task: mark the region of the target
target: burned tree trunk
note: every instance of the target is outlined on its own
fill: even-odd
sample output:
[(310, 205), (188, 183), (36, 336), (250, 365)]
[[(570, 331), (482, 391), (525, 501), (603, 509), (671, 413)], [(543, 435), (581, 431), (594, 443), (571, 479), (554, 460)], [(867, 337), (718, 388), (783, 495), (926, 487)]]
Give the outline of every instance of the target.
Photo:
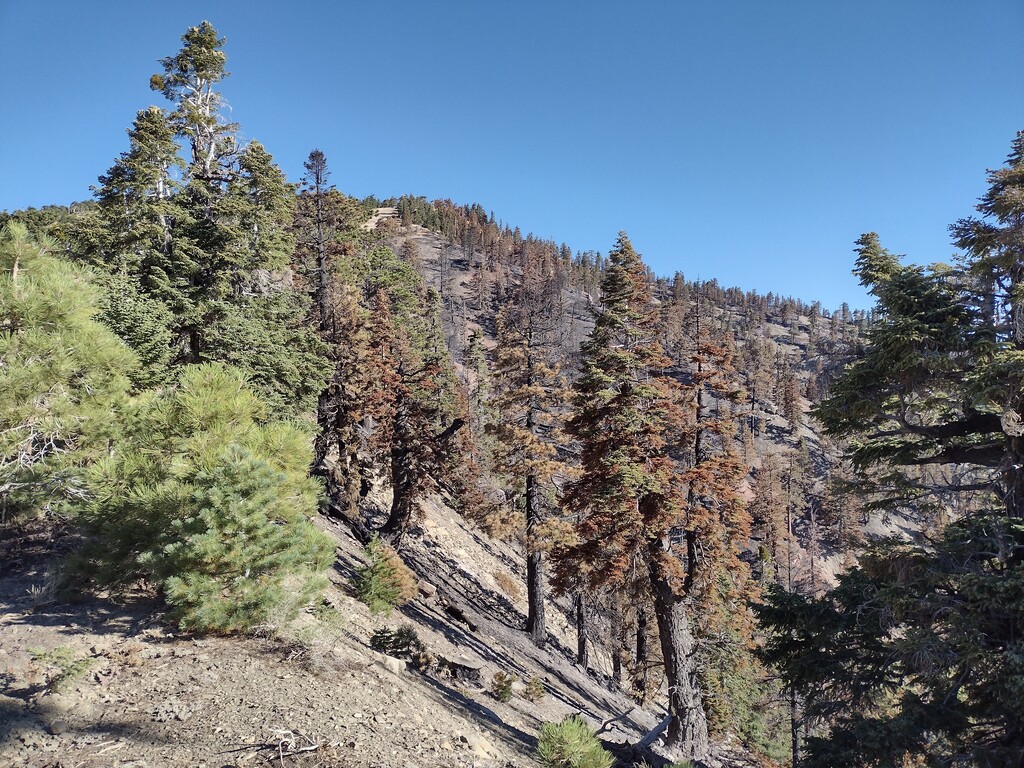
[(394, 419), (394, 435), (390, 455), (391, 477), (393, 493), (392, 503), (388, 518), (380, 530), (381, 536), (396, 549), (400, 547), (403, 539), (413, 521), (416, 498), (420, 485), (426, 481), (429, 472), (441, 472), (441, 463), (436, 459), (448, 447), (453, 437), (465, 423), (463, 419), (455, 419), (447, 428), (437, 435), (423, 439), (417, 435), (412, 427), (408, 402), (399, 402)]
[(646, 609), (642, 606), (637, 609), (636, 625), (635, 656), (636, 674), (634, 682), (634, 687), (642, 706), (645, 702), (647, 697), (648, 681), (648, 619)]
[(528, 606), (527, 629), (533, 643), (539, 648), (544, 648), (547, 638), (545, 615), (543, 567), (543, 553), (538, 548), (535, 540), (536, 528), (541, 522), (541, 515), (537, 477), (531, 474), (526, 477), (526, 486), (527, 584)]
[(589, 662), (589, 651), (587, 639), (586, 616), (584, 594), (581, 589), (575, 596), (575, 620), (577, 636), (577, 664), (586, 671)]
[(707, 756), (709, 749), (708, 723), (701, 696), (696, 663), (696, 640), (691, 629), (686, 599), (676, 593), (660, 562), (663, 554), (658, 543), (653, 543), (649, 561), (650, 578), (669, 693), (669, 714), (671, 718), (668, 731), (666, 745), (687, 759), (700, 760)]

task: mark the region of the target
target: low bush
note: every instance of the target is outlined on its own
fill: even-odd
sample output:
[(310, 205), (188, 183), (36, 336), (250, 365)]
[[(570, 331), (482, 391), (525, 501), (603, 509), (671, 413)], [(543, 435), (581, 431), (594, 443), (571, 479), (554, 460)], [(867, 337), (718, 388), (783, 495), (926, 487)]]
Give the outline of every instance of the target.
[(408, 602), (416, 593), (416, 578), (410, 569), (406, 566), (397, 553), (375, 536), (364, 549), (368, 564), (357, 571), (354, 585), (358, 598), (368, 606), (373, 613), (388, 613), (396, 606)]
[(491, 692), (494, 697), (504, 703), (510, 702), (513, 696), (513, 685), (519, 678), (515, 675), (499, 671), (494, 674), (491, 684)]
[(546, 689), (541, 679), (535, 676), (527, 681), (524, 693), (524, 698), (535, 704), (540, 702), (546, 695)]
[(397, 658), (407, 659), (413, 668), (423, 672), (430, 668), (434, 663), (434, 658), (425, 645), (419, 638), (413, 626), (406, 625), (397, 629), (383, 628), (375, 631), (370, 640), (371, 647), (378, 652)]
[(544, 764), (550, 768), (611, 768), (614, 762), (613, 756), (603, 748), (593, 731), (579, 715), (572, 715), (557, 723), (544, 723), (539, 734), (537, 753)]

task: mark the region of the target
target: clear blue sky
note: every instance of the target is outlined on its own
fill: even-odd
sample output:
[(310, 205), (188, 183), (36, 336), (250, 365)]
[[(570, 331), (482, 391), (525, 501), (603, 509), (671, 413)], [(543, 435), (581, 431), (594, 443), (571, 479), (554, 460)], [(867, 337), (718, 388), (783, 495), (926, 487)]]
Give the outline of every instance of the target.
[(623, 228), (656, 271), (820, 300), (828, 307), (869, 304), (850, 272), (853, 242), (863, 231), (876, 230), (890, 249), (925, 263), (949, 258), (948, 224), (969, 213), (985, 186), (984, 171), (1002, 164), (1016, 130), (1024, 128), (1024, 3), (1019, 0), (938, 0), (626, 2), (109, 2), (0, 0), (0, 210), (86, 199), (91, 185), (126, 146), (125, 130), (138, 110), (163, 99), (147, 87), (159, 58), (177, 52), (185, 28), (208, 18), (226, 38), (230, 77), (222, 88), (247, 138), (259, 138), (294, 181), (312, 147), (326, 152), (338, 188), (356, 196), (410, 193), (482, 204), (506, 221), (576, 248), (607, 251)]

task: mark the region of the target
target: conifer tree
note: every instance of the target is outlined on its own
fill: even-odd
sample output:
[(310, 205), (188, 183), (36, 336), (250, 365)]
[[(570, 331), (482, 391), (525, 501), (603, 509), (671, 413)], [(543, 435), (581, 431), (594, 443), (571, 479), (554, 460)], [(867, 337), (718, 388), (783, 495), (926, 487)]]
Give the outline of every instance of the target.
[[(323, 381), (322, 348), (304, 323), (308, 301), (289, 284), (290, 276), (284, 273), (295, 245), (292, 232), (294, 189), (258, 141), (241, 147), (237, 125), (226, 118), (226, 105), (217, 85), (227, 76), (223, 41), (207, 21), (186, 31), (180, 53), (162, 60), (163, 74), (154, 75), (150, 85), (174, 103), (169, 114), (155, 107), (140, 112), (129, 134), (130, 147), (100, 179), (97, 216), (86, 218), (75, 234), (90, 261), (126, 278), (116, 285), (121, 292), (135, 283), (146, 298), (161, 302), (168, 312), (160, 312), (142, 299), (131, 304), (144, 312), (147, 324), (168, 320), (172, 341), (171, 365), (220, 360), (242, 368), (275, 405), (298, 413), (309, 409)], [(112, 325), (130, 344), (142, 341), (137, 334), (126, 333), (132, 323), (112, 316)], [(155, 359), (152, 345), (148, 345), (143, 357)], [(179, 141), (185, 145), (187, 157), (179, 157)]]
[(226, 71), (227, 56), (222, 49), (226, 42), (207, 20), (188, 29), (182, 37), (183, 46), (177, 54), (160, 60), (164, 73), (153, 75), (150, 80), (150, 88), (161, 93), (176, 106), (169, 118), (177, 134), (185, 138), (189, 146), (188, 179), (207, 187), (207, 191), (213, 195), (232, 178), (231, 168), (234, 155), (238, 151), (237, 125), (223, 118), (224, 99), (215, 86), (230, 74)]
[[(379, 329), (365, 322), (365, 313), (360, 304), (360, 294), (352, 285), (332, 279), (328, 284), (326, 328), (323, 335), (333, 367), (331, 377), (318, 397), (317, 412), (317, 433), (314, 445), (313, 473), (324, 479), (327, 491), (327, 513), (343, 519), (361, 540), (368, 542), (371, 534), (362, 522), (358, 507), (364, 488), (363, 478), (364, 474), (359, 452), (361, 445), (359, 426), (366, 408), (376, 414), (376, 406), (370, 400), (368, 392), (388, 392), (390, 369), (378, 364), (377, 358), (370, 354), (369, 338), (382, 342), (384, 329), (390, 329), (390, 323)], [(382, 389), (371, 389), (370, 382), (382, 382)]]
[(100, 223), (90, 215), (76, 225), (74, 234), (86, 258), (112, 272), (136, 275), (151, 292), (158, 293), (164, 286), (171, 271), (166, 263), (173, 258), (173, 223), (184, 215), (173, 199), (180, 186), (175, 177), (183, 168), (173, 129), (162, 109), (151, 107), (139, 112), (128, 134), (129, 146), (107, 173), (99, 177), (100, 186), (94, 189), (99, 208)]
[(329, 505), (352, 526), (357, 534), (368, 541), (370, 534), (360, 516), (358, 503), (369, 487), (359, 450), (376, 459), (392, 483), (393, 501), (380, 535), (397, 548), (416, 519), (418, 506), (424, 495), (442, 485), (452, 487), (453, 469), (462, 458), (452, 446), (466, 419), (455, 375), (440, 326), (438, 295), (425, 287), (419, 275), (388, 248), (379, 245), (354, 254), (338, 267), (333, 278), (328, 338), (335, 361), (335, 374), (319, 400), (321, 427), (316, 446), (315, 471), (328, 477)]
[(140, 365), (127, 372), (137, 389), (146, 389), (166, 383), (170, 378), (170, 366), (173, 355), (172, 314), (165, 304), (147, 295), (135, 278), (122, 272), (97, 278), (104, 288), (100, 301), (101, 311), (97, 318), (114, 332), (138, 356)]
[[(759, 610), (770, 637), (766, 655), (805, 696), (807, 717), (822, 730), (806, 740), (805, 765), (842, 768), (872, 764), (1015, 765), (1024, 751), (1021, 647), (1024, 588), (1024, 429), (1022, 307), (1024, 192), (1024, 134), (1017, 135), (1006, 167), (989, 173), (990, 188), (977, 207), (983, 218), (961, 220), (952, 229), (956, 244), (967, 252), (960, 266), (906, 267), (870, 233), (859, 238), (856, 273), (877, 299), (875, 319), (863, 348), (816, 411), (830, 435), (850, 439), (850, 455), (873, 508), (894, 511), (958, 497), (962, 516), (931, 534), (927, 542), (888, 541), (870, 549), (855, 568), (840, 577), (838, 586), (816, 599), (777, 593)], [(957, 471), (926, 474), (931, 467)]]
[(331, 284), (337, 267), (336, 261), (343, 253), (347, 242), (352, 239), (351, 225), (357, 217), (354, 202), (342, 195), (330, 182), (331, 173), (324, 153), (318, 149), (313, 149), (304, 163), (305, 170), (296, 211), (296, 223), (299, 269), (309, 282), (317, 317), (316, 323), (322, 334), (329, 334)]
[(751, 533), (750, 513), (738, 490), (748, 470), (738, 455), (735, 443), (736, 425), (731, 406), (746, 399), (733, 364), (734, 352), (731, 334), (717, 319), (715, 305), (698, 293), (689, 309), (682, 345), (688, 358), (682, 391), (691, 414), (675, 456), (680, 465), (679, 476), (686, 493), (686, 517), (679, 533), (686, 548), (686, 578), (683, 585), (696, 608), (695, 632), (698, 642), (701, 683), (713, 732), (738, 732), (752, 748), (771, 751), (773, 742), (764, 721), (765, 674), (753, 655), (753, 615), (746, 606), (758, 593), (743, 556)]
[(644, 573), (652, 591), (669, 689), (670, 724), (667, 744), (689, 758), (702, 759), (708, 752), (708, 725), (700, 689), (689, 582), (693, 582), (682, 553), (673, 548), (671, 532), (687, 525), (688, 510), (682, 496), (683, 484), (668, 448), (680, 440), (685, 418), (677, 383), (662, 374), (669, 362), (656, 340), (656, 317), (648, 291), (646, 271), (627, 236), (622, 232), (610, 256), (601, 286), (602, 302), (591, 337), (583, 346), (583, 370), (576, 384), (573, 415), (566, 430), (581, 443), (581, 476), (566, 489), (565, 505), (581, 516), (576, 542), (561, 549), (557, 571), (562, 585), (571, 584), (579, 574), (592, 586), (621, 586), (633, 572)]
[(545, 524), (557, 502), (557, 482), (566, 476), (566, 469), (559, 457), (560, 429), (567, 398), (567, 385), (560, 373), (557, 361), (561, 320), (553, 306), (558, 290), (553, 275), (527, 270), (520, 285), (498, 317), (498, 334), (494, 374), (495, 396), (490, 407), (500, 416), (488, 428), (495, 439), (494, 468), (512, 481), (515, 497), (521, 498), (525, 515), (527, 562), (526, 580), (528, 604), (527, 629), (535, 645), (542, 648), (546, 644), (544, 554), (551, 545), (552, 530)]
[[(189, 629), (231, 631), (284, 620), (321, 585), (320, 576), (334, 553), (329, 540), (310, 526), (309, 517), (316, 512), (319, 486), (308, 477), (309, 438), (296, 424), (270, 420), (268, 406), (247, 388), (240, 374), (219, 364), (186, 367), (178, 384), (143, 400), (124, 438), (114, 442), (111, 451), (89, 470), (81, 513), (89, 537), (76, 566), (105, 586), (123, 587), (142, 577), (161, 587), (180, 625)], [(294, 582), (285, 590), (286, 577)]]
[(417, 504), (436, 482), (445, 478), (452, 466), (451, 441), (466, 422), (455, 396), (454, 380), (436, 312), (437, 303), (426, 297), (426, 317), (419, 317), (419, 323), (411, 323), (412, 318), (401, 319), (391, 312), (390, 301), (381, 297), (380, 311), (382, 323), (390, 316), (393, 327), (391, 347), (382, 350), (383, 360), (394, 376), (389, 420), (381, 424), (380, 432), (375, 441), (384, 448), (390, 475), (393, 497), (388, 517), (380, 532), (397, 550), (417, 516)]
[(50, 254), (53, 244), (31, 238), (23, 224), (12, 221), (0, 231), (0, 448), (0, 523), (45, 513), (80, 494), (84, 467), (102, 455), (119, 430), (118, 415), (127, 402), (128, 376), (138, 369), (137, 359), (97, 318), (102, 294), (85, 269)]

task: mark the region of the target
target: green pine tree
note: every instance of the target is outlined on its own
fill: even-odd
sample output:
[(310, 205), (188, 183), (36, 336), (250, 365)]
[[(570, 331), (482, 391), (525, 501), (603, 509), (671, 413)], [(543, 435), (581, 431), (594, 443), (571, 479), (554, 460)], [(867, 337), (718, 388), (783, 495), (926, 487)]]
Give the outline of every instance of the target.
[(109, 455), (90, 468), (81, 515), (89, 538), (77, 565), (102, 585), (120, 587), (144, 578), (160, 587), (182, 627), (201, 630), (233, 631), (265, 623), (281, 623), (318, 588), (333, 551), (329, 540), (313, 528), (308, 519), (317, 512), (319, 485), (306, 475), (311, 457), (309, 435), (296, 424), (269, 419), (270, 408), (248, 388), (239, 372), (213, 364), (185, 368), (176, 386), (142, 398), (125, 438), (115, 442)]
[[(856, 273), (877, 299), (876, 317), (863, 348), (816, 411), (830, 435), (849, 440), (850, 455), (873, 508), (915, 512), (932, 505), (954, 520), (919, 543), (894, 540), (878, 543), (829, 592), (815, 599), (776, 591), (759, 611), (770, 638), (765, 656), (805, 698), (806, 717), (819, 731), (807, 739), (804, 765), (840, 768), (868, 765), (1017, 765), (1024, 750), (1024, 485), (1024, 138), (1018, 133), (1006, 167), (989, 173), (990, 188), (977, 207), (983, 218), (961, 220), (952, 229), (956, 244), (967, 252), (959, 265), (926, 268), (901, 264), (871, 233), (859, 238)], [(955, 472), (928, 473), (934, 466)]]
[[(310, 411), (326, 376), (323, 345), (305, 323), (310, 299), (292, 284), (288, 265), (296, 244), (292, 231), (296, 192), (259, 141), (241, 146), (237, 125), (226, 118), (227, 106), (217, 86), (227, 75), (224, 42), (208, 22), (187, 30), (180, 53), (162, 60), (163, 70), (150, 84), (174, 104), (171, 112), (152, 107), (140, 112), (129, 134), (130, 147), (100, 179), (97, 212), (81, 218), (76, 234), (77, 246), (91, 262), (122, 278), (115, 286), (122, 295), (134, 285), (143, 295), (129, 300), (125, 312), (136, 310), (161, 341), (165, 334), (154, 323), (166, 322), (171, 338), (171, 366), (220, 360), (240, 368), (275, 406), (296, 414)], [(130, 317), (112, 315), (109, 323), (144, 358), (146, 381), (160, 381), (158, 343), (141, 335)], [(185, 146), (186, 157), (180, 157), (179, 141)], [(148, 302), (162, 302), (165, 312)]]
[(102, 294), (87, 270), (49, 254), (52, 244), (31, 238), (23, 224), (11, 221), (0, 233), (0, 450), (0, 523), (47, 511), (81, 492), (81, 474), (89, 462), (102, 455), (119, 431), (119, 415), (126, 402), (129, 375), (138, 369), (138, 360), (98, 319)]

